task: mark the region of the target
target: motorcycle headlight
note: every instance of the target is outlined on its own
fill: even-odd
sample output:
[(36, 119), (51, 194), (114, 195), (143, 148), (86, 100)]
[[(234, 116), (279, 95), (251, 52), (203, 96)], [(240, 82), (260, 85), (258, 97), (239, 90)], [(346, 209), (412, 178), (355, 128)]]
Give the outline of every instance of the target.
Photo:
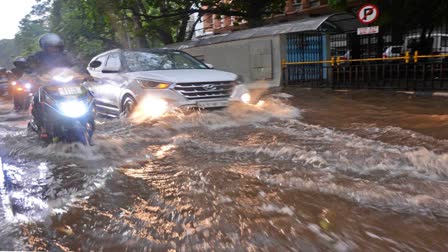
[(32, 85), (30, 83), (26, 83), (24, 86), (25, 88), (29, 90), (30, 88), (31, 90)]
[(73, 118), (78, 118), (84, 115), (88, 112), (88, 109), (87, 104), (81, 101), (65, 101), (60, 103), (59, 106), (60, 111), (61, 111), (65, 116)]
[(17, 82), (16, 81), (12, 81), (11, 84), (12, 86), (16, 86), (17, 84)]
[(146, 89), (148, 88), (161, 89), (165, 89), (169, 88), (171, 84), (169, 83), (156, 81), (142, 80), (137, 80), (137, 82), (141, 87)]

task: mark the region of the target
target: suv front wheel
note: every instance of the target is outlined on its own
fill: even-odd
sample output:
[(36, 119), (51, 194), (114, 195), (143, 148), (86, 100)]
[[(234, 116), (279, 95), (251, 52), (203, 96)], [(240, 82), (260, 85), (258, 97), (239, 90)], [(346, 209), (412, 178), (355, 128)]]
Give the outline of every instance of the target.
[(136, 100), (130, 96), (126, 96), (123, 100), (122, 107), (121, 117), (129, 117), (132, 113), (134, 111), (136, 104)]

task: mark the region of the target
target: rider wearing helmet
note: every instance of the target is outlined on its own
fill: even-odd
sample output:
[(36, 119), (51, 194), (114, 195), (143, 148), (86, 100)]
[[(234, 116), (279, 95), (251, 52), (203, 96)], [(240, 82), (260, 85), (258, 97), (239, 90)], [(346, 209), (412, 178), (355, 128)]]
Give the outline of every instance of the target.
[(16, 80), (22, 77), (22, 76), (27, 69), (27, 59), (24, 57), (18, 57), (13, 61), (14, 69), (13, 67), (10, 71), (10, 77), (8, 77), (12, 80)]
[[(29, 66), (31, 71), (39, 75), (43, 75), (56, 68), (71, 68), (76, 67), (78, 72), (85, 75), (86, 79), (91, 80), (90, 76), (86, 69), (82, 68), (80, 62), (78, 61), (64, 50), (64, 43), (60, 36), (56, 34), (52, 33), (46, 33), (39, 39), (39, 43), (41, 50), (33, 55), (29, 56), (27, 60), (27, 66)], [(36, 119), (41, 118), (38, 114), (40, 113), (40, 105), (38, 100), (36, 96), (34, 97), (32, 113)]]
[(42, 50), (28, 57), (27, 62), (31, 69), (38, 74), (43, 74), (55, 68), (63, 68), (65, 67), (70, 68), (79, 65), (79, 62), (65, 51), (64, 50), (64, 43), (60, 36), (56, 34), (52, 33), (47, 33), (42, 36), (39, 40), (39, 44), (41, 49)]
[(15, 84), (16, 86), (16, 81), (21, 78), (26, 70), (27, 61), (26, 58), (22, 57), (17, 57), (13, 62), (14, 66), (11, 70), (7, 71), (7, 76), (9, 84), (8, 92), (10, 96), (13, 96), (14, 90)]

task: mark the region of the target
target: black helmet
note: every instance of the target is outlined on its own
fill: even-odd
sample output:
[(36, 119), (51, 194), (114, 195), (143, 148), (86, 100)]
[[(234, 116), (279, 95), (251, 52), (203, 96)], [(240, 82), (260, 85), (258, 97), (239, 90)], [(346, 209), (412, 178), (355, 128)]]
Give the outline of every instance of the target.
[(63, 51), (64, 47), (64, 43), (62, 39), (59, 35), (52, 33), (49, 33), (42, 35), (39, 40), (39, 44), (42, 50), (47, 51), (47, 48), (50, 47), (59, 47), (61, 52)]
[(22, 67), (26, 65), (27, 63), (27, 62), (26, 58), (22, 57), (17, 57), (13, 62), (14, 66), (17, 67)]

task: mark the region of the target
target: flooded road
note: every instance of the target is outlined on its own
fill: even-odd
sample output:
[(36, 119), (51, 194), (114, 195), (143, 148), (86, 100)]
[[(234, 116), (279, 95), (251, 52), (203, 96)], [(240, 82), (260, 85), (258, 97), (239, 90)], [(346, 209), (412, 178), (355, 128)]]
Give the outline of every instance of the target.
[(13, 113), (6, 101), (0, 99), (0, 155), (1, 159), (0, 188), (0, 250), (49, 250), (208, 251), (212, 250), (247, 251), (448, 251), (448, 98), (426, 97), (375, 91), (345, 91), (285, 89), (282, 93), (265, 97), (264, 104), (257, 106), (240, 105), (217, 111), (170, 114), (156, 122), (133, 124), (126, 121), (100, 119), (92, 147), (62, 143), (46, 145), (26, 132), (27, 114)]

